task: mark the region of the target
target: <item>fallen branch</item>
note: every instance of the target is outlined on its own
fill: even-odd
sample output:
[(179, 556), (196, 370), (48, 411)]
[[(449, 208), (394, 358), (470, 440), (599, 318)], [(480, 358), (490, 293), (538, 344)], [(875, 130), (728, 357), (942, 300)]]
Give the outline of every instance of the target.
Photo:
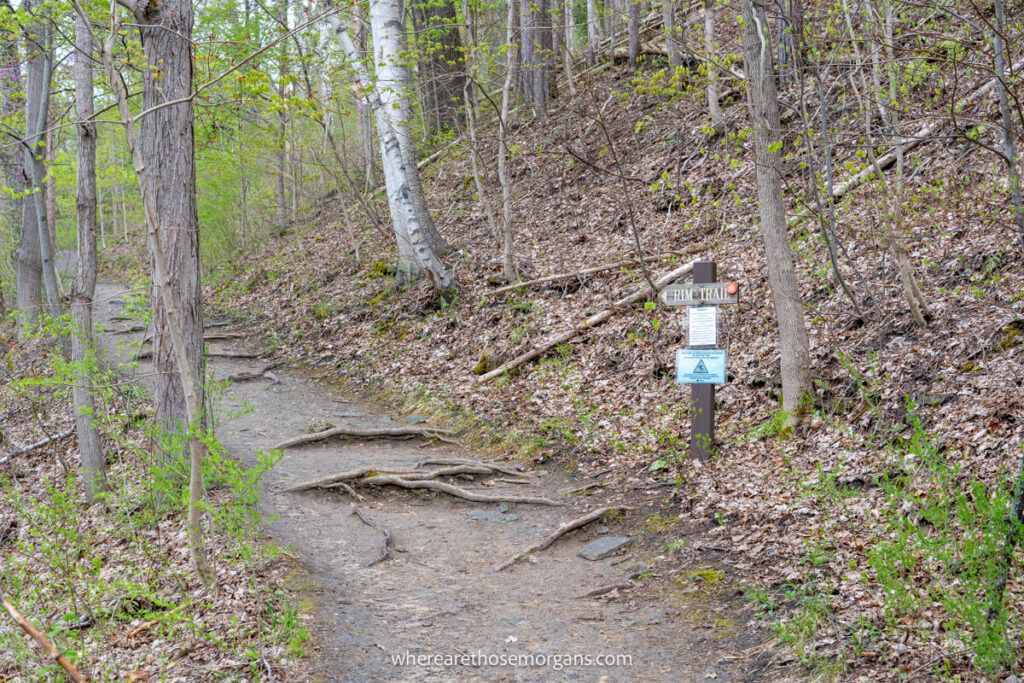
[[(900, 140), (904, 155), (921, 144), (930, 140), (932, 135), (947, 123), (947, 119), (939, 119), (924, 125), (913, 134)], [(876, 175), (875, 164), (869, 164), (861, 171), (835, 186), (832, 199), (837, 200), (862, 185)], [(999, 78), (991, 78), (955, 104), (953, 111), (961, 111), (967, 106), (982, 98), (996, 88)], [(877, 158), (877, 165), (880, 170), (885, 170), (896, 162), (898, 145), (890, 151)], [(817, 204), (813, 202), (792, 216), (788, 223), (792, 226), (811, 216), (812, 212), (817, 209)], [(1020, 60), (1010, 69), (1011, 74), (1024, 68), (1024, 60)]]
[(316, 442), (336, 437), (365, 438), (407, 438), (411, 437), (434, 438), (454, 433), (450, 430), (439, 428), (427, 428), (411, 426), (374, 428), (362, 428), (339, 426), (315, 433), (300, 435), (284, 441), (273, 447), (275, 449), (283, 449)]
[[(647, 299), (651, 289), (645, 285), (633, 293), (616, 301), (609, 307), (587, 318), (570, 329), (554, 336), (545, 342), (488, 372), (478, 377), (478, 382), (483, 383), (490, 381), (516, 368), (540, 357), (562, 344), (584, 332), (605, 322), (621, 309)], [(654, 282), (655, 288), (660, 291), (664, 287), (692, 271), (693, 264), (689, 263), (679, 267), (664, 275)]]
[[(635, 257), (588, 268), (573, 272), (560, 273), (520, 282), (500, 287), (486, 294), (490, 296), (494, 296), (520, 288), (530, 287), (551, 282), (594, 274), (618, 268), (638, 265), (639, 260)], [(653, 262), (680, 255), (675, 252), (667, 253), (645, 257), (644, 262)]]
[(119, 335), (129, 334), (146, 330), (147, 326), (139, 324), (136, 324), (121, 328), (114, 330), (112, 330), (112, 334)]
[(392, 537), (390, 531), (366, 515), (359, 507), (352, 506), (353, 514), (361, 519), (366, 524), (382, 534), (383, 538), (383, 547), (381, 552), (378, 557), (365, 566), (370, 567), (390, 558), (390, 549)]
[(563, 524), (552, 534), (497, 567), (495, 571), (502, 571), (512, 566), (530, 554), (547, 548), (567, 533), (587, 525), (599, 519), (606, 514), (613, 511), (623, 511), (629, 509), (621, 506), (611, 506), (597, 509), (583, 516)]
[(52, 442), (59, 441), (71, 436), (75, 433), (75, 429), (70, 429), (53, 436), (42, 439), (36, 442), (17, 449), (14, 451), (0, 458), (0, 464), (1, 464), (12, 458), (32, 451), (42, 447)]
[(5, 610), (24, 632), (28, 635), (54, 659), (65, 671), (70, 679), (76, 683), (85, 683), (86, 679), (66, 656), (58, 650), (48, 638), (21, 615), (19, 611), (0, 592), (0, 601)]

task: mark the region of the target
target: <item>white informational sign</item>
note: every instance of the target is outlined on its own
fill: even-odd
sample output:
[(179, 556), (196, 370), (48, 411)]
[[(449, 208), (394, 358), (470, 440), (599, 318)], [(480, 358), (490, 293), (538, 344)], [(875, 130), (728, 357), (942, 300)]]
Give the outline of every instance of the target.
[(727, 355), (725, 350), (711, 349), (698, 349), (686, 348), (676, 350), (676, 381), (680, 384), (725, 384), (727, 379), (726, 368)]
[(716, 347), (718, 343), (717, 333), (718, 329), (718, 305), (692, 307), (688, 309), (688, 347)]

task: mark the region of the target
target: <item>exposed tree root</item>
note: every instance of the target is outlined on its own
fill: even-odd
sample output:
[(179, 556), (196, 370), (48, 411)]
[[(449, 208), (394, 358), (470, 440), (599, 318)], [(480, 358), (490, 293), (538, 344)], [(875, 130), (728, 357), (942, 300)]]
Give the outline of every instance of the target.
[(0, 464), (14, 457), (30, 452), (46, 445), (52, 442), (58, 441), (70, 437), (75, 433), (75, 429), (70, 429), (55, 435), (17, 449), (10, 453), (0, 458)]
[(358, 517), (366, 524), (382, 534), (383, 538), (383, 546), (379, 555), (365, 566), (369, 567), (373, 566), (389, 558), (392, 538), (390, 531), (365, 514), (359, 507), (352, 506), (353, 514)]
[(418, 469), (423, 467), (432, 466), (473, 465), (471, 466), (486, 467), (493, 471), (511, 476), (523, 477), (527, 475), (498, 464), (477, 461), (465, 459), (429, 459), (416, 463), (415, 467)]
[[(390, 470), (386, 468), (363, 467), (296, 485), (286, 490), (290, 492), (300, 492), (315, 489), (343, 488), (354, 497), (358, 497), (353, 486), (391, 486), (407, 489), (423, 489), (436, 491), (469, 501), (481, 503), (514, 503), (556, 506), (564, 505), (560, 502), (542, 497), (506, 495), (494, 495), (471, 491), (437, 480), (442, 477), (469, 476), (489, 476), (504, 472), (491, 464), (468, 461), (438, 461), (437, 465), (449, 462), (458, 463), (431, 470), (415, 469), (400, 469)], [(418, 462), (417, 467), (426, 464)]]
[(453, 485), (433, 480), (411, 480), (398, 476), (383, 475), (364, 479), (359, 483), (375, 486), (390, 485), (407, 489), (425, 489), (446, 493), (451, 496), (478, 503), (492, 503), (529, 504), (551, 506), (562, 506), (564, 503), (541, 497), (493, 495), (482, 494), (462, 489)]
[(597, 509), (583, 516), (563, 524), (553, 533), (544, 539), (496, 567), (496, 571), (502, 571), (512, 566), (530, 554), (545, 549), (550, 546), (567, 533), (580, 528), (599, 519), (606, 514), (613, 511), (621, 511), (630, 509), (622, 506), (611, 506)]
[(283, 449), (317, 442), (336, 437), (365, 438), (404, 438), (419, 437), (431, 439), (440, 439), (444, 436), (454, 434), (451, 430), (440, 428), (407, 426), (374, 428), (362, 428), (339, 426), (318, 432), (296, 436), (280, 443), (273, 448), (278, 449)]
[(231, 340), (245, 338), (245, 334), (237, 332), (206, 332), (204, 335), (204, 341), (216, 341)]
[(616, 590), (622, 590), (630, 588), (633, 584), (630, 582), (626, 581), (617, 583), (605, 585), (578, 596), (576, 596), (576, 599), (583, 599), (601, 596)]
[(268, 372), (277, 367), (280, 363), (274, 362), (265, 366), (260, 370), (255, 372), (243, 371), (229, 375), (224, 379), (234, 382), (241, 382), (266, 378), (275, 383), (279, 383), (276, 377)]

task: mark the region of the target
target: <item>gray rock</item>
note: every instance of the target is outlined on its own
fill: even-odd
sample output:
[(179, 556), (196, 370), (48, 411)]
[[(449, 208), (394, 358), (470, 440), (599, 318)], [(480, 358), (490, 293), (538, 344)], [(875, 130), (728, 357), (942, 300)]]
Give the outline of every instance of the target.
[(585, 545), (579, 554), (583, 558), (594, 561), (606, 558), (630, 544), (632, 539), (629, 537), (615, 536), (605, 536), (592, 541)]
[(411, 425), (417, 425), (422, 424), (427, 422), (429, 418), (427, 416), (419, 415), (408, 415), (408, 416), (401, 417), (399, 421), (404, 424)]
[(465, 514), (478, 521), (482, 521), (500, 523), (507, 523), (517, 521), (520, 515), (513, 513), (506, 513), (500, 510), (472, 509)]

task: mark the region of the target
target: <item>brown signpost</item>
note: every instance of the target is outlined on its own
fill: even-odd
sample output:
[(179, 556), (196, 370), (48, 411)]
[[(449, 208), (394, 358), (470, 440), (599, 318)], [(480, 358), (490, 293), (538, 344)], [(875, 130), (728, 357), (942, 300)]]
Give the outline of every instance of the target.
[(714, 449), (715, 385), (726, 381), (726, 352), (717, 348), (718, 305), (737, 303), (739, 298), (739, 288), (736, 282), (717, 282), (717, 270), (715, 261), (699, 261), (694, 263), (692, 284), (674, 285), (663, 290), (660, 297), (667, 306), (690, 306), (688, 348), (677, 350), (676, 367), (677, 382), (691, 384), (691, 457), (708, 461)]

